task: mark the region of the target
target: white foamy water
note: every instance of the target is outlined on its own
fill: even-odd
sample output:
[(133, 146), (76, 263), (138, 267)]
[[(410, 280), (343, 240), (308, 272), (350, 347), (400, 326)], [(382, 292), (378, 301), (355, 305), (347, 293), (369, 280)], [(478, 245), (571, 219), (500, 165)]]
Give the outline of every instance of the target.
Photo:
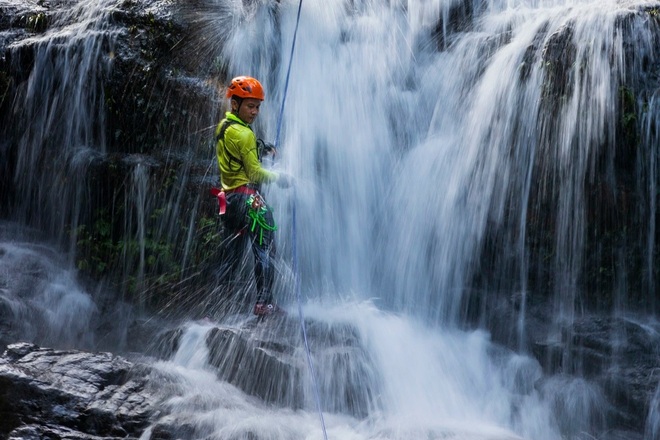
[[(597, 436), (603, 427), (606, 404), (598, 387), (574, 377), (544, 378), (539, 364), (531, 358), (492, 346), (487, 333), (459, 331), (465, 294), (479, 269), (478, 259), (490, 227), (506, 227), (510, 264), (506, 286), (528, 294), (527, 218), (546, 214), (531, 203), (546, 184), (557, 194), (551, 217), (557, 226), (552, 240), (556, 253), (545, 261), (553, 275), (551, 311), (559, 331), (572, 323), (579, 309), (578, 284), (586, 243), (586, 203), (582, 184), (593, 181), (595, 158), (612, 148), (620, 81), (625, 76), (623, 40), (615, 25), (618, 15), (650, 2), (590, 1), (492, 1), (484, 2), (420, 1), (396, 2), (331, 0), (304, 3), (283, 118), (280, 166), (297, 177), (296, 193), (273, 189), (268, 198), (278, 208), (280, 253), (288, 257), (295, 233), (302, 289), (309, 318), (356, 327), (374, 370), (360, 379), (380, 392), (363, 420), (326, 413), (329, 439), (525, 438), (538, 440)], [(224, 14), (223, 36), (216, 38), (231, 75), (247, 74), (261, 79), (268, 95), (254, 129), (263, 137), (275, 138), (298, 2), (215, 2)], [(306, 392), (308, 408), (295, 412), (256, 405), (248, 411), (214, 408), (193, 419), (196, 426), (207, 422), (211, 438), (252, 438), (251, 428), (258, 439), (321, 438), (310, 387)], [(334, 371), (317, 358), (319, 388), (326, 392)], [(521, 342), (525, 334), (524, 301), (518, 318), (510, 323)], [(284, 285), (278, 297), (282, 303), (294, 303), (292, 287)], [(461, 3), (464, 14), (461, 26), (449, 19)], [(638, 51), (651, 54), (650, 44), (640, 37)], [(645, 27), (643, 18), (630, 23), (643, 36)], [(552, 49), (567, 56), (568, 66), (552, 56)], [(297, 216), (294, 231), (290, 214), (295, 202)], [(556, 108), (547, 107), (548, 92), (555, 101)], [(171, 401), (173, 414), (179, 414), (178, 403)]]
[[(367, 418), (356, 418), (340, 413), (324, 413), (328, 438), (357, 439), (408, 439), (431, 438), (486, 439), (517, 439), (520, 435), (538, 439), (560, 438), (553, 428), (547, 407), (533, 387), (533, 382), (540, 377), (540, 365), (531, 359), (504, 352), (492, 357), (492, 347), (486, 335), (480, 332), (468, 333), (457, 332), (439, 333), (397, 316), (383, 313), (367, 303), (330, 308), (311, 305), (304, 310), (310, 319), (331, 324), (344, 324), (355, 328), (364, 348), (369, 352), (383, 393), (377, 397), (378, 402)], [(217, 379), (216, 372), (202, 361), (207, 354), (206, 334), (213, 326), (208, 323), (192, 323), (182, 337), (181, 347), (171, 362), (159, 362), (155, 367), (170, 378), (172, 398), (166, 399), (165, 409), (169, 412), (157, 424), (177, 426), (188, 424), (193, 427), (198, 437), (204, 433), (212, 438), (265, 438), (269, 439), (322, 438), (322, 430), (311, 393), (308, 406), (299, 411), (266, 404)], [(315, 352), (319, 381), (334, 373), (321, 364), (322, 354)], [(302, 375), (306, 374), (303, 350), (297, 353)]]
[(97, 306), (91, 296), (79, 285), (75, 272), (62, 264), (62, 255), (52, 248), (45, 245), (27, 242), (2, 240), (0, 244), (0, 312), (3, 317), (4, 324), (8, 326), (7, 333), (19, 341), (27, 341), (58, 348), (89, 348), (93, 346), (94, 336), (93, 320), (98, 314)]

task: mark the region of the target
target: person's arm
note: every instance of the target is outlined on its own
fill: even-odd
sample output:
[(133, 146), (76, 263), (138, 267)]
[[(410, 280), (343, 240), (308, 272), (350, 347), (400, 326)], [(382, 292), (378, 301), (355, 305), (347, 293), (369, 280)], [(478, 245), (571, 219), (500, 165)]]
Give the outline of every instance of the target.
[(250, 181), (258, 184), (265, 183), (271, 183), (277, 181), (279, 177), (277, 173), (264, 169), (258, 159), (258, 156), (256, 138), (253, 132), (249, 130), (241, 130), (237, 140), (240, 148), (241, 159), (243, 163), (246, 175)]

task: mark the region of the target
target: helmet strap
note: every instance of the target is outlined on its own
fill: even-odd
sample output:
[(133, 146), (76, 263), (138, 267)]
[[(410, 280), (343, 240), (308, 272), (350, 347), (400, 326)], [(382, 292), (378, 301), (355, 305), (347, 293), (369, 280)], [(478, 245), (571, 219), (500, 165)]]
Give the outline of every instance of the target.
[(237, 104), (236, 110), (233, 109), (233, 104), (232, 107), (232, 112), (238, 115), (240, 108), (243, 102), (243, 98), (236, 96), (232, 96), (231, 100), (232, 102), (236, 102)]

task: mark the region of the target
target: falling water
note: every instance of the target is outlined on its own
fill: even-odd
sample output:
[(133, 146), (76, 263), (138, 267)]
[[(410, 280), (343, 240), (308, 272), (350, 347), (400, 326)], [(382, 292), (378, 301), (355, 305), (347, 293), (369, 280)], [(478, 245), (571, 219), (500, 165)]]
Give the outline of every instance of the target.
[[(284, 115), (277, 114), (295, 17), (283, 4), (278, 12), (270, 6), (248, 10), (244, 26), (237, 28), (226, 53), (232, 74), (246, 72), (263, 79), (270, 93), (255, 130), (273, 137), (278, 118), (284, 118), (284, 166), (297, 177), (298, 239), (302, 263), (301, 275), (306, 293), (333, 302), (347, 298), (372, 299), (381, 307), (413, 315), (433, 323), (452, 325), (460, 323), (466, 293), (484, 268), (480, 257), (493, 231), (498, 231), (506, 242), (496, 262), (501, 273), (492, 286), (528, 295), (530, 258), (548, 265), (558, 331), (570, 325), (585, 303), (583, 284), (590, 205), (584, 186), (614, 188), (619, 178), (614, 171), (616, 135), (621, 82), (628, 76), (624, 64), (624, 39), (616, 18), (645, 2), (486, 2), (462, 17), (471, 27), (444, 33), (437, 26), (438, 19), (454, 13), (452, 2), (411, 2), (407, 5), (336, 1), (304, 6)], [(282, 224), (287, 224), (291, 201), (285, 193), (273, 191)], [(632, 34), (647, 35), (652, 24), (637, 16), (629, 24)], [(640, 36), (635, 53), (653, 60), (652, 42)], [(544, 256), (530, 246), (530, 238), (549, 240), (553, 250)], [(285, 246), (292, 241), (285, 228), (280, 239)], [(642, 220), (652, 226), (653, 211)], [(273, 41), (280, 41), (279, 51), (273, 52)], [(652, 188), (643, 191), (651, 201)], [(646, 239), (653, 245), (652, 229)], [(653, 270), (647, 272), (652, 287)]]
[(649, 414), (645, 428), (645, 436), (650, 439), (657, 438), (660, 434), (660, 385), (656, 390), (653, 398), (649, 406)]
[[(20, 86), (14, 106), (21, 127), (14, 132), (19, 133), (16, 164), (13, 175), (16, 192), (12, 216), (21, 222), (38, 226), (63, 240), (69, 230), (75, 230), (82, 215), (87, 214), (89, 197), (78, 189), (90, 187), (86, 179), (89, 164), (105, 152), (104, 131), (98, 128), (105, 125), (104, 98), (100, 84), (112, 64), (114, 35), (108, 28), (108, 2), (96, 0), (75, 2), (52, 14), (50, 29), (31, 38), (9, 46), (13, 62), (20, 66), (25, 56), (32, 55), (30, 46), (34, 46), (34, 65), (27, 80)], [(75, 234), (71, 237), (73, 249), (76, 239)]]
[[(184, 241), (186, 234), (178, 221), (186, 208), (182, 199), (187, 198), (188, 171), (195, 163), (192, 152), (180, 153), (181, 147), (164, 141), (158, 144), (159, 159), (143, 154), (121, 155), (114, 150), (143, 152), (146, 148), (142, 140), (154, 131), (152, 126), (140, 127), (147, 135), (121, 142), (135, 144), (117, 146), (117, 132), (131, 130), (121, 126), (106, 140), (110, 125), (109, 111), (118, 119), (115, 100), (140, 101), (134, 115), (125, 116), (141, 123), (148, 112), (139, 91), (127, 87), (121, 90), (116, 83), (121, 73), (113, 73), (117, 62), (115, 48), (128, 38), (134, 43), (136, 36), (116, 23), (126, 17), (121, 15), (122, 8), (133, 8), (137, 3), (112, 0), (72, 0), (37, 5), (34, 10), (45, 12), (35, 16), (46, 25), (38, 32), (31, 32), (32, 36), (14, 41), (6, 47), (15, 73), (25, 76), (16, 82), (16, 95), (11, 107), (16, 127), (3, 127), (10, 138), (1, 156), (14, 166), (10, 168), (11, 191), (4, 195), (11, 220), (36, 227), (67, 248), (70, 262), (97, 275), (116, 277), (123, 295), (139, 292), (138, 303), (145, 304), (150, 271), (170, 269), (174, 278), (181, 267), (173, 262), (177, 240)], [(173, 128), (167, 139), (173, 144), (190, 141), (192, 134), (178, 135)], [(155, 118), (162, 124), (169, 122), (167, 104)], [(191, 210), (189, 223), (193, 224), (198, 211)], [(151, 79), (139, 86), (156, 88)], [(181, 112), (193, 112), (193, 104)], [(194, 133), (189, 117), (187, 129)], [(171, 89), (163, 92), (165, 102)], [(188, 243), (182, 254), (190, 252)], [(140, 77), (140, 71), (129, 74)]]
[[(546, 376), (526, 345), (526, 302), (541, 285), (528, 276), (532, 266), (541, 260), (552, 275), (549, 290), (555, 330), (548, 339), (560, 343), (572, 340), (566, 331), (582, 311), (585, 293), (580, 282), (587, 255), (589, 201), (583, 191), (585, 185), (611, 185), (618, 179), (613, 170), (620, 84), (628, 75), (617, 17), (646, 2), (509, 0), (469, 2), (435, 0), (399, 2), (330, 0), (304, 3), (285, 112), (278, 114), (296, 17), (297, 1), (210, 2), (223, 16), (216, 49), (232, 74), (250, 74), (263, 80), (268, 96), (254, 130), (271, 140), (282, 117), (281, 167), (296, 177), (296, 192), (273, 189), (266, 195), (277, 210), (280, 256), (287, 261), (295, 233), (305, 315), (311, 321), (354, 328), (361, 356), (347, 356), (345, 372), (361, 372), (353, 379), (374, 393), (367, 396), (359, 418), (337, 395), (333, 353), (315, 353), (317, 377), (306, 372), (302, 346), (291, 356), (303, 375), (303, 406), (269, 405), (218, 379), (208, 363), (206, 340), (211, 323), (190, 323), (174, 359), (154, 365), (172, 379), (162, 390), (167, 415), (157, 422), (191, 427), (206, 438), (321, 438), (311, 385), (319, 381), (330, 439), (530, 439), (593, 438), (607, 428), (607, 410), (601, 388), (576, 375)], [(104, 153), (102, 102), (97, 88), (80, 85), (98, 79), (111, 64), (112, 33), (98, 31), (105, 26), (102, 2), (80, 2), (57, 35), (44, 36), (32, 75), (19, 96), (25, 101), (20, 119), (25, 125), (15, 179), (20, 197), (36, 199), (15, 217), (28, 223), (35, 219), (55, 237), (69, 224), (75, 227), (84, 194), (64, 189), (89, 186), (67, 183), (58, 162), (44, 169), (40, 158), (60, 146), (58, 160), (82, 165)], [(464, 303), (478, 289), (487, 297), (503, 291), (522, 297), (516, 317), (506, 324), (515, 329), (518, 354), (493, 343), (485, 330), (466, 330)], [(131, 199), (125, 210), (139, 242), (137, 265), (139, 278), (144, 274), (146, 233), (144, 223), (149, 204), (144, 160), (132, 161)], [(644, 217), (648, 298), (655, 298), (653, 266), (657, 153), (648, 162), (640, 157), (641, 193), (653, 200)], [(553, 252), (546, 255), (530, 244), (531, 226), (542, 227)], [(295, 302), (292, 284), (279, 279), (278, 301), (287, 308)], [(646, 35), (650, 23), (637, 16), (628, 22), (633, 35)], [(634, 51), (653, 59), (652, 44), (641, 37)], [(657, 120), (649, 116), (646, 142), (657, 142)], [(494, 235), (500, 238), (490, 268), (483, 263)], [(53, 186), (39, 187), (34, 168), (46, 170)], [(647, 418), (647, 436), (657, 434), (658, 416), (652, 412)], [(573, 373), (569, 344), (560, 366)], [(87, 58), (78, 59), (73, 44), (84, 44)], [(295, 231), (290, 228), (293, 203), (298, 214)], [(54, 125), (64, 126), (55, 139), (48, 136)], [(92, 314), (94, 306), (81, 301), (83, 313)], [(27, 251), (5, 246), (6, 256)]]
[[(365, 421), (330, 419), (330, 431), (336, 438), (437, 438), (449, 435), (468, 438), (520, 436), (537, 439), (577, 438), (606, 430), (607, 404), (600, 387), (578, 377), (560, 376), (544, 379), (539, 365), (527, 356), (497, 351), (486, 334), (463, 332), (465, 299), (481, 276), (485, 296), (514, 291), (522, 298), (517, 318), (512, 323), (521, 352), (529, 350), (525, 333), (526, 299), (542, 288), (549, 290), (554, 328), (546, 342), (564, 344), (560, 365), (567, 373), (575, 370), (569, 329), (585, 309), (584, 279), (590, 207), (584, 187), (616, 187), (614, 164), (621, 85), (627, 77), (624, 38), (616, 20), (645, 2), (588, 1), (372, 2), (329, 1), (304, 3), (284, 114), (279, 114), (298, 2), (218, 3), (234, 17), (223, 22), (232, 33), (218, 42), (231, 75), (248, 74), (263, 80), (268, 95), (255, 129), (258, 135), (274, 137), (279, 118), (283, 120), (282, 167), (297, 178), (295, 194), (274, 188), (268, 195), (282, 225), (291, 225), (290, 211), (294, 203), (298, 214), (296, 229), (279, 229), (280, 253), (289, 256), (296, 233), (303, 295), (315, 304), (305, 309), (314, 319), (347, 322), (359, 329), (360, 340), (374, 362), (375, 376), (363, 378), (365, 388), (373, 386), (381, 391)], [(542, 262), (551, 274), (549, 287), (530, 279), (530, 266)], [(273, 423), (271, 438), (291, 438), (297, 435), (282, 431), (279, 415), (263, 415)], [(649, 33), (649, 22), (636, 15), (628, 22), (633, 35)], [(483, 254), (498, 233), (501, 238), (491, 267), (484, 267)], [(284, 284), (278, 296), (282, 304), (295, 302), (291, 285)], [(652, 44), (641, 37), (635, 51), (652, 59)], [(552, 252), (544, 253), (530, 244), (530, 237), (546, 239)], [(318, 380), (325, 384), (333, 371), (320, 367)], [(299, 435), (316, 437), (301, 420)], [(655, 169), (651, 166), (647, 182), (654, 184)], [(625, 266), (617, 279), (625, 285)], [(377, 308), (355, 306), (366, 301)]]
[[(648, 219), (644, 225), (647, 239), (643, 248), (645, 252), (646, 259), (645, 263), (646, 273), (645, 281), (650, 291), (655, 291), (656, 285), (656, 280), (654, 276), (655, 268), (652, 256), (657, 253), (655, 242), (657, 218), (657, 198), (649, 196), (649, 206), (640, 213), (640, 217)], [(640, 172), (636, 179), (642, 187), (640, 191), (644, 194), (657, 194), (658, 190), (657, 186), (658, 168), (660, 164), (660, 159), (657, 149), (651, 148), (640, 154), (638, 168)], [(647, 117), (643, 122), (645, 145), (660, 145), (660, 139), (657, 131), (660, 121), (659, 100), (660, 96), (656, 93), (650, 100), (648, 104), (650, 110), (646, 113)], [(652, 311), (658, 311), (657, 297), (651, 296), (649, 305)]]

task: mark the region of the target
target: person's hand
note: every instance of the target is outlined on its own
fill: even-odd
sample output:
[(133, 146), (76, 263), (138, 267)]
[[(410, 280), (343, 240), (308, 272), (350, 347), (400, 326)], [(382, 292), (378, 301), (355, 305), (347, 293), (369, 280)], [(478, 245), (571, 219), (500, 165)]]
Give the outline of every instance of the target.
[(267, 159), (274, 160), (275, 156), (277, 155), (277, 151), (274, 145), (266, 142), (260, 139), (257, 139), (258, 156), (260, 160)]
[(279, 173), (279, 176), (277, 180), (277, 185), (281, 188), (289, 188), (293, 183), (293, 178), (289, 175), (285, 173)]
[(266, 143), (264, 147), (263, 152), (264, 156), (270, 156), (275, 157), (277, 154), (277, 149), (272, 144), (268, 144)]

